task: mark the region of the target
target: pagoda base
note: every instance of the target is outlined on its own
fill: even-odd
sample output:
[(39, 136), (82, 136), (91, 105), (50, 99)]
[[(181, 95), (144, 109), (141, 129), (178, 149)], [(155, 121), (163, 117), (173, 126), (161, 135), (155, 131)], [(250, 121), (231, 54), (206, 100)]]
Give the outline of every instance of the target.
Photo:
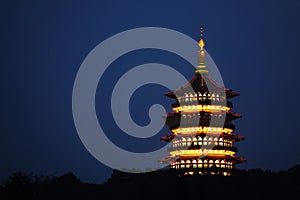
[(204, 169), (192, 169), (194, 168), (186, 169), (171, 169), (173, 168), (169, 169), (172, 171), (176, 171), (177, 175), (180, 176), (231, 176), (233, 174), (233, 170), (229, 169), (212, 168)]

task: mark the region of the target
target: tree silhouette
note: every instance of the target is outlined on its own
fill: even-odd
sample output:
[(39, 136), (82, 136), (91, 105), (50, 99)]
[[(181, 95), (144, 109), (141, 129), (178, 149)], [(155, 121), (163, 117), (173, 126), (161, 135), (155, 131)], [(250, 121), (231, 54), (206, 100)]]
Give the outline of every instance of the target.
[(298, 193), (300, 182), (300, 165), (297, 165), (285, 171), (273, 172), (269, 170), (254, 169), (246, 170), (240, 170), (236, 169), (233, 176), (229, 177), (213, 176), (178, 176), (175, 171), (165, 169), (141, 174), (120, 172), (122, 171), (113, 170), (112, 176), (105, 182), (101, 184), (92, 184), (83, 182), (70, 172), (59, 177), (41, 176), (36, 176), (21, 172), (15, 173), (2, 183), (0, 187), (0, 200), (13, 199), (53, 200), (68, 199), (76, 200), (79, 199), (128, 199), (132, 200), (139, 199), (216, 199), (281, 199), (291, 198)]

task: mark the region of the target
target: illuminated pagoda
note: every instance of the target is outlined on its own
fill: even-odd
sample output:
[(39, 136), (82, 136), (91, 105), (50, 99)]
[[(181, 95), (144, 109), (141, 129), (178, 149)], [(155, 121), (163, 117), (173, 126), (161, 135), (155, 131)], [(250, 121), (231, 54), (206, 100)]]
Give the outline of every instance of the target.
[(224, 87), (215, 82), (209, 75), (206, 65), (206, 53), (204, 49), (205, 43), (203, 37), (203, 30), (201, 26), (199, 45), (199, 51), (198, 64), (193, 78), (185, 85), (164, 95), (175, 100), (171, 107), (173, 111), (165, 116), (167, 125), (172, 133), (162, 137), (160, 139), (171, 143), (169, 150), (170, 156), (161, 160), (161, 162), (169, 163), (171, 169), (177, 170), (179, 174), (190, 175), (217, 175), (230, 176), (236, 164), (247, 161), (245, 159), (237, 156), (237, 148), (233, 146), (234, 143), (244, 139), (245, 137), (235, 134), (235, 126), (232, 121), (242, 117), (241, 115), (231, 111), (233, 104), (229, 100), (240, 94)]

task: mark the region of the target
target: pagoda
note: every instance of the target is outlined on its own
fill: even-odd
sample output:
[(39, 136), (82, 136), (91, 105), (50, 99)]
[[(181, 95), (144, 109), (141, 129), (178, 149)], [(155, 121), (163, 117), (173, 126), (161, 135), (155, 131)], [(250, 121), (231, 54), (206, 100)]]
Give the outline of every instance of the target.
[(168, 163), (171, 169), (176, 170), (179, 174), (188, 175), (215, 175), (230, 176), (236, 164), (247, 161), (243, 158), (237, 156), (237, 149), (233, 144), (244, 139), (244, 137), (234, 133), (236, 128), (232, 121), (242, 117), (241, 115), (231, 111), (233, 104), (229, 100), (239, 95), (239, 93), (224, 87), (215, 82), (209, 75), (205, 60), (206, 60), (206, 51), (204, 50), (205, 42), (203, 38), (203, 29), (201, 25), (200, 32), (198, 64), (196, 68), (194, 77), (185, 85), (164, 95), (175, 100), (172, 106), (172, 112), (164, 116), (166, 121), (165, 124), (168, 126), (171, 133), (162, 137), (160, 139), (171, 143), (169, 150), (170, 156), (162, 159), (161, 162)]

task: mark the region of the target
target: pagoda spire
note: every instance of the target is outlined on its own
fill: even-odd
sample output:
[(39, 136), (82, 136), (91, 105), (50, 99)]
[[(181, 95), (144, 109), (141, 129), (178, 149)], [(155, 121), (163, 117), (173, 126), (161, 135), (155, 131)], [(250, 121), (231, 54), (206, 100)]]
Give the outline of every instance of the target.
[(203, 37), (203, 28), (201, 24), (200, 31), (200, 39), (198, 43), (198, 44), (201, 49), (202, 50), (204, 49), (202, 48), (206, 45), (205, 44)]
[(200, 48), (201, 49), (197, 52), (199, 53), (198, 56), (198, 62), (197, 67), (195, 71), (196, 74), (207, 74), (208, 72), (208, 71), (205, 64), (205, 49), (204, 51), (205, 42), (203, 38), (203, 27), (201, 24), (200, 31), (200, 38), (198, 44)]

